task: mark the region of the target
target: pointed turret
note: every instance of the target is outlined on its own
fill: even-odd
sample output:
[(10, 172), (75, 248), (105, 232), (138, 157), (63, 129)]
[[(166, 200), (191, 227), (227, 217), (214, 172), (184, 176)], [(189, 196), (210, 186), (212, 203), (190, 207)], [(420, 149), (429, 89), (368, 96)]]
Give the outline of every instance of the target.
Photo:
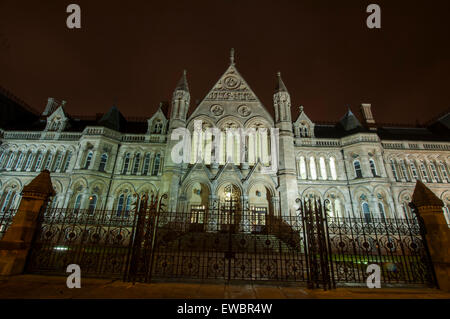
[(291, 125), (291, 101), (290, 96), (283, 81), (281, 77), (281, 73), (279, 71), (277, 74), (277, 83), (275, 91), (273, 97), (275, 112), (275, 123), (282, 122), (289, 122), (289, 125)]
[(186, 72), (184, 69), (183, 74), (178, 83), (174, 91), (172, 99), (172, 109), (170, 119), (170, 128), (185, 127), (186, 121), (186, 117), (189, 106), (190, 100), (190, 95), (187, 81)]
[(187, 92), (189, 92), (189, 88), (188, 86), (186, 74), (188, 73), (184, 69), (183, 74), (178, 83), (176, 87), (175, 91), (177, 90), (181, 90)]
[(121, 130), (124, 126), (126, 122), (126, 120), (116, 106), (112, 106), (108, 111), (107, 113), (103, 115), (101, 119), (98, 122), (98, 124), (116, 131), (121, 131)]
[(277, 74), (277, 83), (276, 87), (275, 92), (288, 92), (284, 83), (281, 77), (281, 73), (279, 71)]
[(361, 123), (359, 121), (353, 113), (349, 107), (348, 110), (346, 114), (344, 116), (339, 122), (339, 123), (345, 131), (349, 131), (354, 129), (362, 127)]

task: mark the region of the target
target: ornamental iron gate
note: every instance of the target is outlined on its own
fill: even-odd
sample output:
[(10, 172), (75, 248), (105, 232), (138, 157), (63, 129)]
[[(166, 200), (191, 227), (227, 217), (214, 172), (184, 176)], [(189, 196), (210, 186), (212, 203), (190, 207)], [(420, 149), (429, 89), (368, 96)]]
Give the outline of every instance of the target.
[(406, 284), (435, 285), (435, 278), (424, 235), (424, 228), (418, 219), (376, 219), (332, 217), (319, 200), (300, 202), (296, 216), (276, 217), (263, 210), (242, 210), (232, 203), (227, 203), (214, 210), (197, 207), (190, 212), (164, 212), (165, 197), (143, 195), (138, 202), (137, 209), (130, 212), (80, 210), (76, 209), (46, 209), (39, 218), (40, 225), (33, 241), (27, 264), (27, 272), (65, 275), (68, 264), (79, 264), (83, 276), (120, 279), (133, 282), (149, 282), (153, 280), (185, 280), (303, 282), (311, 288), (330, 289), (342, 284), (365, 284), (368, 276), (366, 270), (369, 263), (381, 266), (381, 284)]

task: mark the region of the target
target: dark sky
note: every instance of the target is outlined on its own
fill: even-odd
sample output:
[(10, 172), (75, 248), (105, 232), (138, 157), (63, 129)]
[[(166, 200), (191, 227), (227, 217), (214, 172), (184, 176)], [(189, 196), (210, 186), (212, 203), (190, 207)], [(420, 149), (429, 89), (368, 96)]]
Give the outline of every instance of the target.
[[(342, 117), (348, 105), (357, 112), (361, 103), (372, 103), (373, 114), (378, 122), (401, 123), (423, 122), (448, 109), (450, 102), (450, 1), (323, 1), (319, 0), (271, 1), (219, 0), (197, 1), (146, 1), (52, 0), (40, 1), (0, 0), (0, 84), (41, 112), (49, 96), (67, 101), (66, 110), (71, 114), (93, 115), (108, 110), (115, 102), (125, 116), (150, 116), (160, 101), (169, 100), (183, 69), (187, 69), (193, 109), (195, 101), (203, 98), (228, 66), (230, 47), (236, 49), (236, 66), (267, 109), (273, 113), (272, 99), (276, 72), (280, 71), (291, 96), (296, 117), (298, 105), (304, 105), (306, 113), (314, 120), (335, 121)], [(77, 31), (66, 28), (66, 6), (74, 2), (81, 6), (82, 28)], [(381, 30), (366, 28), (366, 7), (370, 2), (381, 5)]]

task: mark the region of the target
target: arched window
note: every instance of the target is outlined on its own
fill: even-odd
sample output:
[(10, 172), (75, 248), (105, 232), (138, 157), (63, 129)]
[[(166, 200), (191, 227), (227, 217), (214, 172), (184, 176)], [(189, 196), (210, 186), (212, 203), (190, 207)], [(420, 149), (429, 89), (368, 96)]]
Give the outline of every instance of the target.
[(89, 200), (88, 213), (91, 214), (95, 211), (97, 200), (97, 195), (91, 195), (89, 198)]
[(143, 173), (141, 174), (146, 175), (147, 175), (149, 170), (150, 158), (150, 153), (148, 153), (145, 155), (143, 169)]
[(152, 176), (156, 176), (158, 174), (160, 166), (160, 154), (158, 154), (160, 153), (156, 154), (153, 166), (152, 172)]
[(371, 215), (368, 203), (367, 202), (363, 202), (362, 205), (362, 209), (364, 217), (366, 222), (369, 223), (371, 222)]
[(320, 157), (319, 162), (320, 166), (321, 178), (324, 180), (328, 179), (327, 178), (327, 173), (325, 161), (324, 157)]
[(391, 169), (393, 173), (394, 177), (396, 181), (400, 181), (399, 180), (397, 172), (396, 165), (394, 161), (394, 160), (391, 159), (390, 161)]
[(12, 205), (15, 198), (15, 191), (9, 190), (1, 206), (1, 208), (0, 212), (3, 213), (7, 211), (11, 208), (10, 206)]
[(127, 196), (127, 198), (125, 208), (125, 217), (128, 217), (129, 215), (130, 208), (131, 206), (132, 196), (131, 194)]
[(89, 167), (91, 163), (93, 155), (93, 153), (91, 150), (87, 155), (85, 163), (84, 169), (89, 169)]
[(383, 203), (380, 201), (379, 200), (378, 204), (380, 216), (380, 219), (381, 217), (384, 221), (385, 217), (385, 211)]
[(442, 175), (444, 179), (446, 179), (447, 182), (450, 183), (449, 177), (445, 166), (444, 163), (441, 162), (440, 165)]
[(377, 175), (376, 167), (375, 165), (375, 161), (372, 159), (369, 160), (370, 167), (373, 177), (376, 177)]
[(104, 172), (105, 170), (108, 158), (108, 156), (105, 152), (104, 154), (102, 154), (99, 166), (99, 171)]
[(33, 157), (33, 153), (30, 152), (27, 157), (27, 158), (25, 166), (25, 170), (27, 170), (31, 168)]
[(424, 163), (422, 161), (420, 167), (421, 167), (421, 171), (426, 182), (430, 182), (428, 174)]
[(406, 181), (409, 182), (410, 180), (409, 174), (408, 174), (404, 160), (400, 160), (400, 167), (401, 165), (402, 174)]
[(51, 162), (52, 162), (53, 154), (51, 153), (49, 153), (45, 164), (44, 169), (49, 170), (50, 170)]
[(15, 166), (15, 169), (16, 171), (20, 169), (22, 165), (24, 157), (24, 156), (23, 152), (20, 152), (19, 157)]
[(78, 194), (76, 198), (74, 206), (74, 210), (76, 210), (80, 209), (81, 206), (82, 194)]
[(133, 168), (132, 173), (134, 175), (136, 175), (138, 171), (140, 162), (140, 153), (138, 153), (135, 155)]
[(413, 161), (410, 161), (410, 166), (412, 174), (414, 179), (417, 180), (419, 179), (418, 173), (415, 165)]
[(359, 160), (355, 160), (353, 164), (354, 166), (355, 174), (356, 178), (362, 178), (361, 164), (360, 164)]
[(434, 163), (430, 163), (430, 167), (433, 175), (436, 181), (436, 182), (440, 183), (441, 181), (437, 171), (436, 167)]
[(334, 201), (334, 205), (335, 217), (344, 217), (342, 212), (342, 208), (340, 199), (338, 198), (337, 197)]
[(125, 155), (124, 162), (122, 172), (122, 174), (127, 174), (128, 169), (130, 160), (130, 153), (128, 153)]
[(34, 171), (36, 171), (40, 170), (41, 167), (43, 154), (40, 152), (38, 152), (37, 157), (36, 163), (35, 163), (34, 167)]
[(55, 163), (53, 167), (53, 170), (54, 172), (60, 168), (61, 161), (62, 157), (62, 153), (61, 152), (57, 152)]
[(307, 179), (306, 163), (305, 158), (306, 157), (301, 156), (300, 159), (300, 175), (302, 179)]
[(332, 156), (329, 160), (330, 169), (331, 173), (331, 176), (333, 180), (337, 180), (337, 174), (335, 162), (335, 158), (333, 157)]
[(117, 216), (120, 217), (122, 213), (124, 206), (124, 194), (121, 194), (119, 197), (119, 198), (117, 206)]
[(67, 171), (67, 170), (69, 166), (72, 155), (72, 151), (69, 151), (69, 152), (66, 158), (63, 170), (64, 172)]
[(310, 170), (311, 178), (314, 180), (318, 179), (317, 178), (316, 166), (315, 162), (315, 158), (312, 156), (311, 155), (309, 163), (310, 165)]

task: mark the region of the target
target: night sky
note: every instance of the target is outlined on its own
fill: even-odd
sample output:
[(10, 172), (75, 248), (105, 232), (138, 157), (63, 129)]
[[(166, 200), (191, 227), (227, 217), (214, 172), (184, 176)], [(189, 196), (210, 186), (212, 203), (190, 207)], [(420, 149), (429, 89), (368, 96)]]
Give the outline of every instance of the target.
[[(290, 93), (295, 117), (301, 104), (312, 120), (337, 122), (349, 106), (358, 113), (360, 103), (371, 103), (376, 121), (386, 123), (422, 123), (450, 108), (450, 1), (319, 1), (262, 1), (229, 0), (187, 1), (95, 1), (89, 0), (49, 1), (0, 0), (0, 84), (40, 112), (44, 109), (48, 96), (67, 101), (66, 110), (71, 115), (93, 115), (106, 112), (114, 103), (126, 117), (150, 117), (161, 101), (169, 101), (183, 70), (187, 69), (192, 111), (196, 101), (204, 97), (228, 66), (230, 48), (235, 47), (237, 68), (268, 110), (273, 113), (272, 99), (277, 71), (281, 71), (283, 79)], [(66, 24), (66, 6), (74, 2), (81, 6), (81, 29), (67, 29)], [(369, 29), (366, 25), (366, 8), (372, 2), (381, 6), (381, 29)]]

